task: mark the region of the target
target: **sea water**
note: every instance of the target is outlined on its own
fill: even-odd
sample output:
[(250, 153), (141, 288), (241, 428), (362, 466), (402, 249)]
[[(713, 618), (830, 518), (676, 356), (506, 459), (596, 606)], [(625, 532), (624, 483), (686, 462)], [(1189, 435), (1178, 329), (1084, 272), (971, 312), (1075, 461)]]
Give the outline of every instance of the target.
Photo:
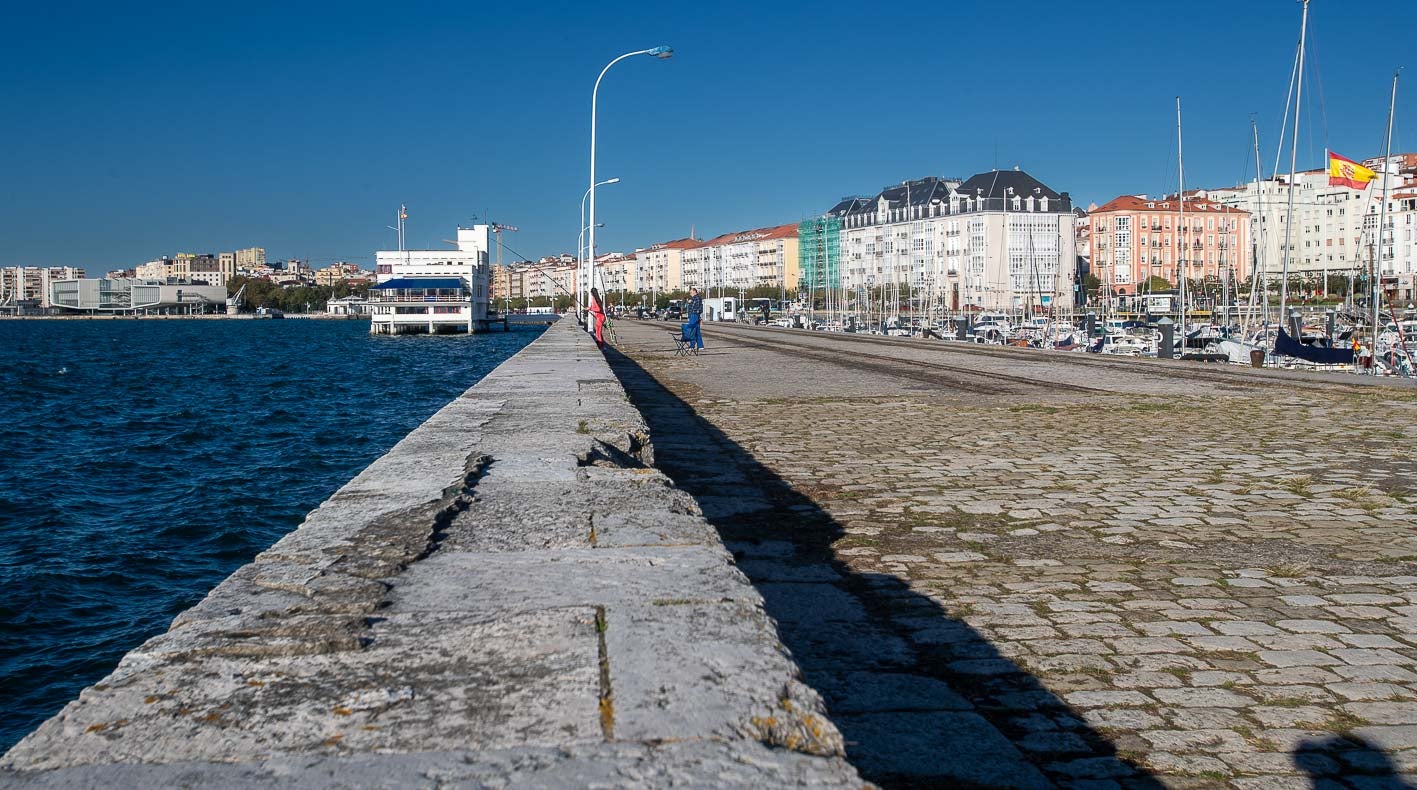
[(166, 629), (174, 615), (194, 604), (222, 579), (293, 528), (311, 510), (420, 423), (538, 335), (539, 327), (475, 335), (370, 337), (367, 322), (331, 320), (19, 320), (0, 321), (0, 753), (112, 669), (125, 652)]

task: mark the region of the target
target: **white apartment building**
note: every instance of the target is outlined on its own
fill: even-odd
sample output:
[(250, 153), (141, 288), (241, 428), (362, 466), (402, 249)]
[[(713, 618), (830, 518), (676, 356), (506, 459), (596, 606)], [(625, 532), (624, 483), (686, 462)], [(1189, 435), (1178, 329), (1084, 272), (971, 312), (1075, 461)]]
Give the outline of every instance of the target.
[(22, 306), (45, 308), (52, 306), (51, 295), (51, 283), (62, 280), (80, 279), (85, 276), (85, 270), (72, 267), (2, 267), (0, 271), (0, 308), (15, 308)]
[(1401, 302), (1404, 306), (1417, 304), (1417, 184), (1414, 179), (1408, 181), (1402, 188), (1394, 190), (1390, 197), (1382, 263), (1383, 284), (1392, 299)]
[(930, 177), (887, 188), (874, 198), (846, 198), (828, 213), (841, 218), (841, 283), (847, 291), (891, 286), (935, 292), (949, 309), (977, 308), (990, 310), (1073, 305), (1076, 258), (1075, 218), (1068, 193), (1059, 193), (1018, 169), (980, 173), (964, 181)]
[(634, 292), (638, 283), (638, 262), (635, 254), (609, 253), (596, 258), (597, 278), (598, 284), (606, 294), (620, 292)]
[[(1289, 272), (1303, 275), (1360, 275), (1370, 271), (1380, 243), (1377, 234), (1385, 179), (1389, 190), (1387, 233), (1382, 243), (1381, 273), (1390, 295), (1410, 302), (1417, 293), (1417, 180), (1417, 154), (1394, 154), (1385, 165), (1382, 156), (1362, 162), (1379, 174), (1364, 190), (1329, 185), (1327, 170), (1311, 170), (1295, 173), (1294, 224), (1289, 243)], [(1219, 203), (1244, 208), (1256, 218), (1255, 236), (1259, 251), (1255, 262), (1275, 278), (1282, 271), (1290, 190), (1287, 172), (1263, 181), (1197, 193)]]
[(576, 293), (578, 265), (573, 259), (550, 258), (542, 260), (534, 264), (527, 264), (521, 267), (522, 287), (525, 297), (531, 300), (548, 299), (553, 301), (558, 297), (573, 297)]

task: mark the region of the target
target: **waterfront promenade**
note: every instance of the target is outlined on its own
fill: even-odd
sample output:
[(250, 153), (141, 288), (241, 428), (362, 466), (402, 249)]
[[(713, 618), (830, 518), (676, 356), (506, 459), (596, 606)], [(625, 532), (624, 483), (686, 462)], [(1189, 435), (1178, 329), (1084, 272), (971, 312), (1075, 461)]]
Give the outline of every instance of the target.
[(1133, 787), (1398, 787), (1417, 772), (1417, 391), (1344, 378), (1194, 365), (709, 325), (703, 355), (674, 357), (666, 323), (621, 321), (611, 361), (649, 425), (659, 467), (695, 497), (765, 599), (806, 679), (823, 694), (853, 763), (866, 778), (886, 785)]

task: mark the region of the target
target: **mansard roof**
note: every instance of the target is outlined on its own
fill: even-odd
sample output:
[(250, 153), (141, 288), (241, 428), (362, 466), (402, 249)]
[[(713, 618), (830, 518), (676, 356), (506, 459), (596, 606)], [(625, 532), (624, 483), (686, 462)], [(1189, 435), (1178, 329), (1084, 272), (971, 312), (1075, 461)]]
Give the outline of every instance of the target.
[(929, 176), (918, 179), (905, 181), (900, 184), (886, 187), (873, 198), (859, 197), (844, 198), (828, 212), (828, 216), (842, 217), (855, 214), (877, 212), (882, 200), (886, 201), (888, 210), (902, 209), (908, 206), (924, 206), (936, 201), (943, 202), (947, 200), (950, 189), (959, 185), (958, 180)]
[[(982, 198), (989, 201), (1000, 200), (1016, 196), (1022, 199), (1032, 196), (1036, 198), (1047, 197), (1050, 201), (1068, 201), (1066, 193), (1059, 193), (1053, 190), (1023, 170), (993, 170), (974, 175), (963, 183), (956, 190), (961, 197)], [(1070, 201), (1062, 210), (1071, 211)]]

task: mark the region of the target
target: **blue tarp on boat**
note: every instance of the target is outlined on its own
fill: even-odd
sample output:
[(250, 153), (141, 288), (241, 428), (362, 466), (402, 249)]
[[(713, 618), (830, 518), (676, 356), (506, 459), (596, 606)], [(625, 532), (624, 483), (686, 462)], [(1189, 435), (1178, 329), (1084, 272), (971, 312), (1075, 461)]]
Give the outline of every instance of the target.
[(1275, 343), (1274, 353), (1293, 357), (1317, 364), (1352, 364), (1354, 360), (1354, 354), (1351, 348), (1334, 348), (1310, 345), (1306, 345), (1294, 339), (1280, 327)]

